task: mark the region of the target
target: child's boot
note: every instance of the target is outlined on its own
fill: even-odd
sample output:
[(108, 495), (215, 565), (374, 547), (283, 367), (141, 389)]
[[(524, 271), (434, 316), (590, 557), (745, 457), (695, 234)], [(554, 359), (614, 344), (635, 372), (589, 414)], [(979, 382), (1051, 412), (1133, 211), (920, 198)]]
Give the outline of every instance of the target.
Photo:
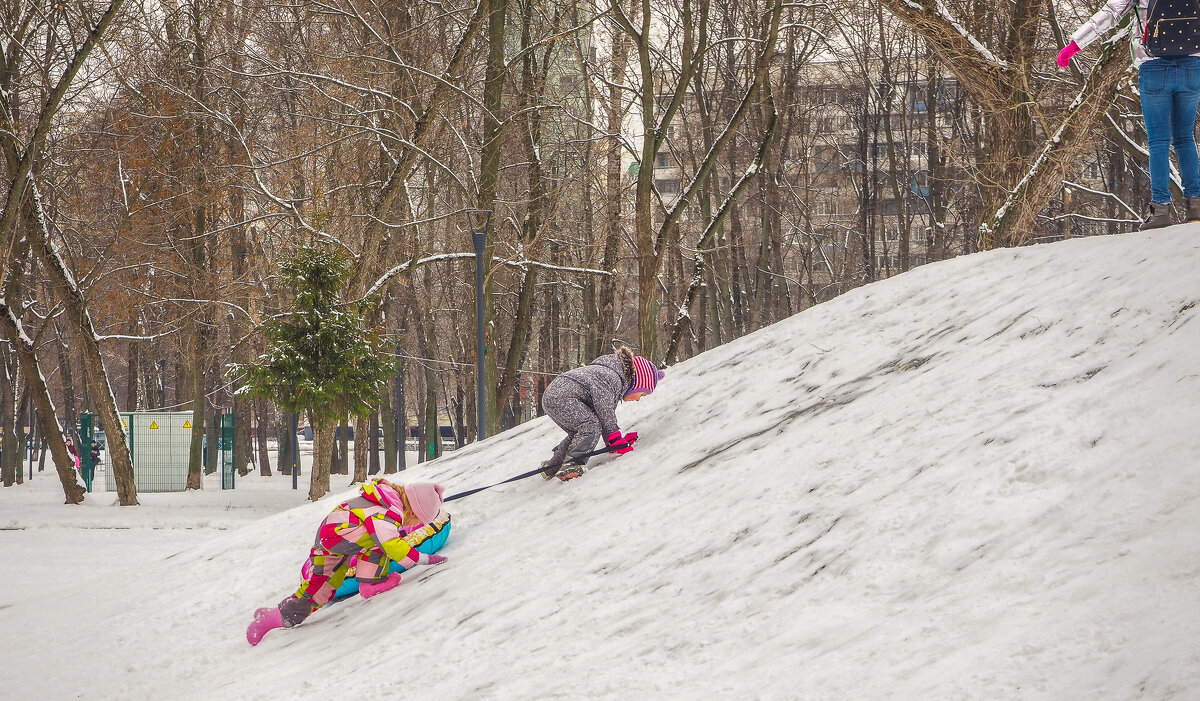
[(364, 582), (360, 583), (359, 592), (364, 599), (369, 598), (387, 591), (396, 587), (401, 583), (401, 574), (395, 571), (383, 580), (377, 583)]
[(268, 631), (282, 627), (283, 623), (280, 610), (276, 608), (263, 608), (257, 609), (254, 615), (254, 619), (247, 628), (246, 635), (247, 640), (252, 646), (256, 646)]
[(572, 461), (562, 466), (557, 472), (556, 476), (559, 480), (565, 482), (580, 476), (585, 472), (585, 468), (582, 464)]
[(543, 478), (549, 480), (555, 477), (557, 472), (561, 466), (561, 462), (556, 462), (552, 459), (546, 461), (541, 464)]

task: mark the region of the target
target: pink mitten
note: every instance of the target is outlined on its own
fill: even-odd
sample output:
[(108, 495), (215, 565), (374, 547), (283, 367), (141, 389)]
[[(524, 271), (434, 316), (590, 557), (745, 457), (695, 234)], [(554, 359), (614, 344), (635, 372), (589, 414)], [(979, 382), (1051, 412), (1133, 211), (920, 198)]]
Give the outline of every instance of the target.
[(428, 554), (428, 562), (425, 564), (432, 565), (436, 565), (441, 564), (447, 561), (447, 558), (444, 556), (436, 554)]
[(1071, 58), (1079, 51), (1079, 46), (1073, 41), (1072, 41), (1060, 51), (1057, 56), (1057, 65), (1060, 67), (1067, 67)]
[(618, 431), (614, 431), (605, 437), (606, 444), (612, 449), (611, 452), (619, 455), (632, 451), (637, 438), (636, 432), (632, 432), (624, 436)]

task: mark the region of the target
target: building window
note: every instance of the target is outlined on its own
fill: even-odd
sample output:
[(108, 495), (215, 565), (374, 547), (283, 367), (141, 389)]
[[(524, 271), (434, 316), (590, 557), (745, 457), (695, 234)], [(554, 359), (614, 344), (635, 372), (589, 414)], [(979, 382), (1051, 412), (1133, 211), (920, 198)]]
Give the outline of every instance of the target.
[(579, 76), (575, 75), (561, 75), (559, 78), (559, 88), (562, 93), (567, 94), (574, 92), (579, 88), (580, 82)]
[(907, 89), (906, 101), (910, 112), (917, 114), (922, 114), (928, 111), (928, 107), (925, 99), (926, 87), (916, 84), (908, 84)]
[(910, 180), (910, 190), (913, 195), (920, 197), (928, 197), (930, 193), (930, 188), (928, 182), (928, 174), (925, 170), (914, 173)]
[(818, 146), (813, 149), (812, 164), (813, 171), (819, 173), (833, 171), (837, 170), (841, 164), (840, 154), (835, 146)]
[(680, 188), (680, 179), (655, 179), (655, 185), (658, 191), (663, 194), (674, 194), (679, 192)]
[[(833, 193), (817, 197), (814, 204), (816, 214), (821, 215), (838, 215), (846, 211), (847, 201), (839, 197), (837, 193)], [(853, 211), (852, 207), (849, 211)]]
[(668, 166), (669, 162), (669, 153), (666, 151), (660, 151), (657, 155), (657, 165), (660, 167), (664, 167)]

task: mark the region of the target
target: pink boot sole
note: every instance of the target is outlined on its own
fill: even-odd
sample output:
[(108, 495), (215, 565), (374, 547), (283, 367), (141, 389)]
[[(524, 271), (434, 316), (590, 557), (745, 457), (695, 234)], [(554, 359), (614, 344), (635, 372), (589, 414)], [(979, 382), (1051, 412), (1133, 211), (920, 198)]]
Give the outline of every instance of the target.
[(401, 575), (398, 573), (391, 573), (384, 581), (377, 583), (361, 583), (359, 589), (360, 594), (364, 599), (369, 598), (387, 591), (393, 589), (401, 583)]
[(267, 632), (283, 626), (281, 614), (278, 608), (261, 608), (256, 610), (253, 620), (248, 627), (246, 633), (247, 640), (252, 646), (256, 646)]

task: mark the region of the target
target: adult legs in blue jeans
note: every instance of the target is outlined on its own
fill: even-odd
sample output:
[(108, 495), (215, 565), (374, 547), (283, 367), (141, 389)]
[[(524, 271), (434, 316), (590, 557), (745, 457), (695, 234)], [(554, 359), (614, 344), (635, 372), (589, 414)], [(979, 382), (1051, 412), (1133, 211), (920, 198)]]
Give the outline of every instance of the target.
[(1185, 197), (1200, 197), (1200, 162), (1193, 133), (1200, 97), (1200, 57), (1186, 56), (1151, 60), (1142, 64), (1139, 70), (1139, 86), (1144, 121), (1148, 139), (1152, 202), (1161, 205), (1170, 205), (1170, 146), (1175, 147)]

